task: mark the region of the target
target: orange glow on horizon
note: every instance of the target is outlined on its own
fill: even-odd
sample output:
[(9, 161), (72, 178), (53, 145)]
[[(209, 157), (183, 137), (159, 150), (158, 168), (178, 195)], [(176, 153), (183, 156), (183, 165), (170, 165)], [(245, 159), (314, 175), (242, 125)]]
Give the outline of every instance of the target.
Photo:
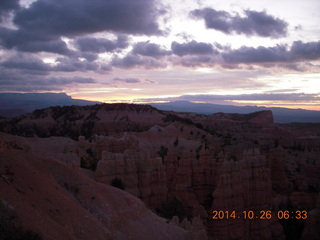
[[(160, 96), (156, 97), (152, 96), (110, 96), (111, 97), (103, 96), (98, 95), (100, 94), (96, 94), (93, 97), (91, 93), (86, 95), (84, 94), (79, 95), (75, 94), (69, 94), (75, 99), (79, 99), (91, 101), (96, 101), (104, 103), (133, 103), (138, 104), (161, 103), (166, 103), (171, 101), (162, 99), (173, 97), (173, 98), (178, 96)], [(249, 106), (253, 106), (266, 107), (268, 108), (273, 107), (277, 107), (295, 109), (300, 109), (320, 111), (320, 101), (314, 102), (305, 102), (283, 101), (279, 101), (281, 100), (276, 101), (272, 100), (273, 101), (251, 100), (231, 100), (228, 105), (226, 101), (223, 105)], [(197, 102), (200, 103), (207, 103), (205, 102)], [(159, 98), (159, 100), (155, 99)]]

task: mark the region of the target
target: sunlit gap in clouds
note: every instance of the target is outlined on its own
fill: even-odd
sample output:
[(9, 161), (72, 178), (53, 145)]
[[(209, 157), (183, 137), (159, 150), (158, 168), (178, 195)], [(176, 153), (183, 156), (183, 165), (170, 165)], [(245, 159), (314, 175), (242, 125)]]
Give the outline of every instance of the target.
[(292, 73), (288, 74), (278, 75), (264, 76), (260, 77), (260, 80), (269, 85), (268, 89), (265, 89), (265, 91), (270, 91), (270, 92), (279, 90), (280, 89), (287, 89), (286, 93), (287, 92), (293, 92), (314, 93), (316, 94), (320, 92), (320, 85), (319, 83), (320, 73), (304, 73), (303, 75), (298, 73)]

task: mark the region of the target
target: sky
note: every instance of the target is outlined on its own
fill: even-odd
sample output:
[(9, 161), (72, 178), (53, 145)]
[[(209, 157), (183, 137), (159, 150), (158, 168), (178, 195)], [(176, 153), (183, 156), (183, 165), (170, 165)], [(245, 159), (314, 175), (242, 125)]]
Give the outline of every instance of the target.
[(141, 103), (175, 101), (181, 100), (185, 101), (240, 105), (274, 106), (315, 110), (320, 110), (320, 0), (245, 0), (239, 1), (225, 0), (87, 0), (0, 0), (0, 92), (64, 92), (74, 98), (110, 102), (124, 102)]

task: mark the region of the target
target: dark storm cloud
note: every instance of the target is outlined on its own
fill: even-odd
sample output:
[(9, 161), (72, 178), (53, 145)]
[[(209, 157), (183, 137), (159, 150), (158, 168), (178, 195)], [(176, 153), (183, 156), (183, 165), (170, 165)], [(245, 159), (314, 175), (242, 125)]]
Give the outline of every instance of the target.
[(44, 76), (38, 75), (24, 71), (24, 72), (17, 71), (14, 69), (7, 69), (0, 67), (0, 89), (3, 91), (30, 91), (43, 90), (50, 91), (63, 90), (67, 85), (90, 84), (95, 84), (96, 80), (92, 78), (78, 77), (80, 76), (70, 77), (60, 77)]
[(140, 67), (148, 69), (152, 69), (165, 67), (165, 64), (150, 57), (145, 57), (137, 56), (129, 54), (123, 58), (116, 57), (112, 60), (111, 65), (115, 67), (124, 68), (128, 69), (131, 68)]
[(310, 42), (304, 43), (301, 41), (295, 41), (291, 47), (290, 52), (294, 59), (299, 60), (315, 60), (320, 59), (320, 41), (316, 42)]
[(176, 42), (172, 42), (171, 47), (173, 54), (180, 56), (189, 55), (200, 55), (211, 54), (215, 54), (219, 53), (214, 49), (212, 45), (208, 43), (198, 42), (197, 42), (193, 40), (193, 41), (186, 43), (181, 44)]
[(136, 43), (133, 48), (132, 53), (144, 56), (148, 56), (156, 58), (171, 54), (169, 53), (171, 52), (163, 49), (158, 45), (153, 43), (145, 42), (138, 42), (140, 43)]
[(112, 80), (117, 81), (128, 83), (138, 83), (143, 82), (138, 78), (115, 78)]
[[(124, 33), (140, 35), (158, 35), (162, 34), (157, 23), (157, 18), (162, 12), (155, 7), (155, 0), (93, 0), (89, 1), (85, 0), (44, 0), (34, 2), (27, 8), (18, 8), (15, 12), (13, 21), (17, 29), (9, 29), (4, 27), (0, 27), (0, 45), (8, 49), (15, 49), (19, 51), (34, 52), (50, 52), (65, 55), (70, 55), (75, 54), (68, 47), (61, 37), (65, 36), (70, 38), (87, 34), (106, 31), (118, 33)], [(90, 38), (78, 39), (79, 47), (85, 51), (91, 52), (112, 51), (113, 48), (124, 48), (128, 45), (126, 37), (119, 36), (116, 42), (108, 42), (107, 40)], [(1, 5), (9, 2), (1, 0)], [(11, 8), (17, 8), (13, 4)], [(0, 10), (0, 18), (2, 12)]]
[(156, 20), (159, 13), (155, 7), (153, 0), (89, 0), (45, 0), (43, 1), (37, 1), (31, 4), (29, 8), (25, 8), (18, 11), (14, 19), (14, 23), (18, 26), (20, 30), (27, 30), (31, 31), (36, 35), (45, 35), (54, 37), (61, 36), (73, 36), (104, 31), (123, 32), (133, 34), (161, 34)]
[(222, 54), (222, 56), (226, 63), (230, 63), (234, 64), (243, 63), (247, 64), (252, 63), (262, 64), (265, 63), (289, 63), (302, 61), (315, 60), (320, 59), (320, 42), (312, 42), (304, 43), (300, 41), (294, 42), (289, 50), (283, 45), (279, 45), (275, 47), (260, 47), (256, 48), (250, 47), (242, 47), (238, 49), (234, 50), (230, 50)]
[(191, 16), (198, 18), (204, 19), (207, 28), (217, 30), (225, 33), (226, 34), (230, 34), (234, 32), (238, 34), (244, 34), (248, 36), (252, 36), (254, 35), (262, 37), (280, 38), (286, 36), (288, 23), (283, 20), (267, 14), (265, 11), (261, 12), (249, 10), (244, 11), (245, 16), (241, 17), (239, 14), (233, 15), (225, 11), (217, 11), (211, 8), (206, 8), (202, 9), (197, 9), (191, 12)]
[(0, 89), (2, 90), (4, 85), (24, 85), (26, 81), (30, 80), (31, 79), (38, 79), (39, 77), (43, 77), (36, 74), (30, 74), (23, 72), (18, 71), (15, 69), (5, 68), (0, 65), (0, 73), (1, 71), (0, 78)]
[(44, 41), (35, 41), (25, 42), (17, 47), (17, 50), (21, 51), (30, 52), (46, 52), (55, 53), (63, 55), (72, 55), (73, 53), (74, 52), (69, 49), (68, 49), (67, 45), (64, 41), (60, 40), (54, 40), (46, 42)]
[(47, 72), (51, 70), (50, 66), (46, 64), (40, 59), (34, 56), (30, 55), (20, 54), (18, 54), (11, 57), (5, 61), (1, 63), (1, 66), (8, 69), (16, 69), (25, 70), (38, 71)]
[(0, 21), (6, 17), (7, 17), (8, 13), (19, 8), (19, 0), (1, 0), (0, 3)]
[(96, 71), (100, 70), (101, 67), (100, 64), (96, 63), (97, 62), (82, 61), (77, 58), (71, 58), (65, 57), (63, 58), (59, 58), (56, 60), (57, 64), (56, 66), (52, 67), (52, 70), (55, 71), (69, 72), (84, 71), (82, 72), (89, 71)]
[(75, 41), (79, 49), (80, 50), (84, 52), (92, 52), (96, 53), (111, 52), (117, 49), (122, 49), (128, 47), (129, 43), (128, 42), (128, 37), (127, 37), (123, 35), (119, 35), (115, 41), (102, 38), (94, 38), (86, 37), (80, 38)]
[[(232, 49), (229, 47), (218, 46), (219, 52), (212, 44), (193, 41), (191, 42), (180, 44), (174, 41), (171, 46), (172, 50), (170, 53), (178, 56), (170, 56), (167, 60), (161, 59), (157, 59), (164, 54), (169, 54), (168, 51), (161, 49), (159, 45), (153, 44), (147, 42), (139, 43), (135, 46), (132, 52), (140, 55), (130, 54), (123, 58), (114, 58), (111, 64), (113, 67), (126, 68), (143, 67), (148, 69), (155, 68), (164, 67), (167, 63), (187, 67), (213, 67), (217, 65), (227, 69), (236, 69), (243, 68), (248, 69), (254, 65), (258, 65), (265, 68), (282, 68), (301, 72), (317, 68), (306, 61), (320, 60), (320, 42), (310, 42), (304, 43), (300, 41), (293, 42), (291, 46), (285, 45), (277, 45), (273, 47), (265, 47), (261, 46), (256, 48), (244, 46), (237, 49)], [(147, 57), (151, 56), (155, 58)]]
[(59, 38), (55, 39), (51, 39), (44, 36), (40, 36), (38, 37), (34, 35), (30, 32), (19, 30), (14, 30), (0, 27), (0, 45), (8, 49), (15, 49), (19, 51), (30, 52), (48, 52), (60, 54), (65, 55), (72, 55), (74, 52), (67, 48), (67, 44)]
[(54, 77), (55, 78), (48, 78), (41, 82), (43, 84), (48, 84), (63, 85), (75, 83), (82, 83), (80, 84), (87, 83), (96, 83), (96, 81), (92, 78), (87, 78), (81, 77), (75, 76), (77, 77), (67, 78), (62, 77), (58, 78)]
[(82, 52), (78, 54), (79, 57), (84, 58), (88, 61), (91, 62), (92, 62), (98, 59), (98, 55), (94, 53), (88, 52)]
[(179, 59), (178, 60), (175, 64), (177, 64), (181, 65), (185, 67), (209, 67), (215, 65), (216, 62), (214, 58), (210, 56), (186, 56)]
[(259, 63), (272, 62), (276, 62), (289, 61), (287, 52), (288, 53), (285, 46), (279, 46), (275, 47), (268, 47), (270, 48), (262, 47), (255, 48), (251, 47), (242, 47), (238, 49), (234, 50), (230, 50), (229, 52), (225, 53), (222, 54), (222, 55), (224, 59), (227, 63)]

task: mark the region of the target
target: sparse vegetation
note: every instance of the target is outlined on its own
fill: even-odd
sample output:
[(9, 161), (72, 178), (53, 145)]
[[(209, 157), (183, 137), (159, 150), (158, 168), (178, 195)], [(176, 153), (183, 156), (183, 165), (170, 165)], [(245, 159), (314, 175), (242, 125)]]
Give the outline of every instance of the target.
[(173, 114), (169, 114), (165, 117), (164, 122), (176, 122), (174, 121), (189, 125), (194, 124), (191, 119), (179, 117), (179, 116)]
[(79, 193), (80, 191), (80, 187), (76, 185), (72, 186), (74, 185), (69, 185), (69, 184), (65, 182), (62, 186), (73, 195), (76, 197)]
[(235, 162), (238, 161), (238, 158), (236, 154), (231, 154), (230, 159)]
[(80, 134), (81, 135), (85, 136), (86, 140), (87, 139), (91, 137), (93, 133), (93, 129), (95, 124), (93, 121), (84, 121), (84, 124), (83, 122)]
[(171, 200), (170, 200), (163, 204), (163, 206), (161, 214), (164, 217), (168, 219), (172, 219), (173, 216), (177, 216), (181, 222), (186, 215), (186, 210), (183, 208), (182, 203), (180, 200), (175, 197)]
[[(304, 220), (294, 218), (290, 218), (288, 219), (279, 219), (279, 223), (282, 225), (284, 233), (286, 237), (286, 239), (295, 240), (299, 240), (301, 239), (302, 231), (303, 233), (305, 223)], [(290, 202), (290, 198), (285, 205), (280, 207), (280, 210), (286, 210), (290, 212), (294, 212), (299, 209), (296, 209), (294, 208), (291, 201)]]
[(203, 146), (202, 147), (202, 143), (196, 150), (196, 159), (199, 160), (200, 158), (200, 152)]
[(161, 145), (160, 150), (158, 152), (159, 156), (163, 159), (161, 160), (164, 160), (164, 157), (167, 156), (168, 150), (168, 148), (164, 146)]
[(0, 239), (3, 240), (42, 240), (42, 237), (37, 233), (33, 231), (24, 229), (21, 225), (17, 215), (14, 211), (14, 210), (9, 207), (2, 201), (0, 201)]
[(179, 144), (179, 140), (177, 136), (174, 142), (174, 146), (177, 146)]
[(209, 193), (206, 197), (205, 202), (203, 202), (203, 207), (204, 205), (205, 209), (210, 209), (212, 207), (213, 199), (212, 193)]
[(125, 189), (125, 185), (121, 179), (116, 177), (117, 178), (112, 179), (111, 184), (111, 186), (118, 188), (122, 190), (123, 190)]
[(87, 152), (88, 156), (84, 158), (85, 157), (81, 157), (80, 167), (91, 170), (95, 171), (96, 170), (99, 159), (97, 158), (95, 153), (93, 152), (91, 148), (87, 148), (89, 149), (86, 149), (86, 154)]

